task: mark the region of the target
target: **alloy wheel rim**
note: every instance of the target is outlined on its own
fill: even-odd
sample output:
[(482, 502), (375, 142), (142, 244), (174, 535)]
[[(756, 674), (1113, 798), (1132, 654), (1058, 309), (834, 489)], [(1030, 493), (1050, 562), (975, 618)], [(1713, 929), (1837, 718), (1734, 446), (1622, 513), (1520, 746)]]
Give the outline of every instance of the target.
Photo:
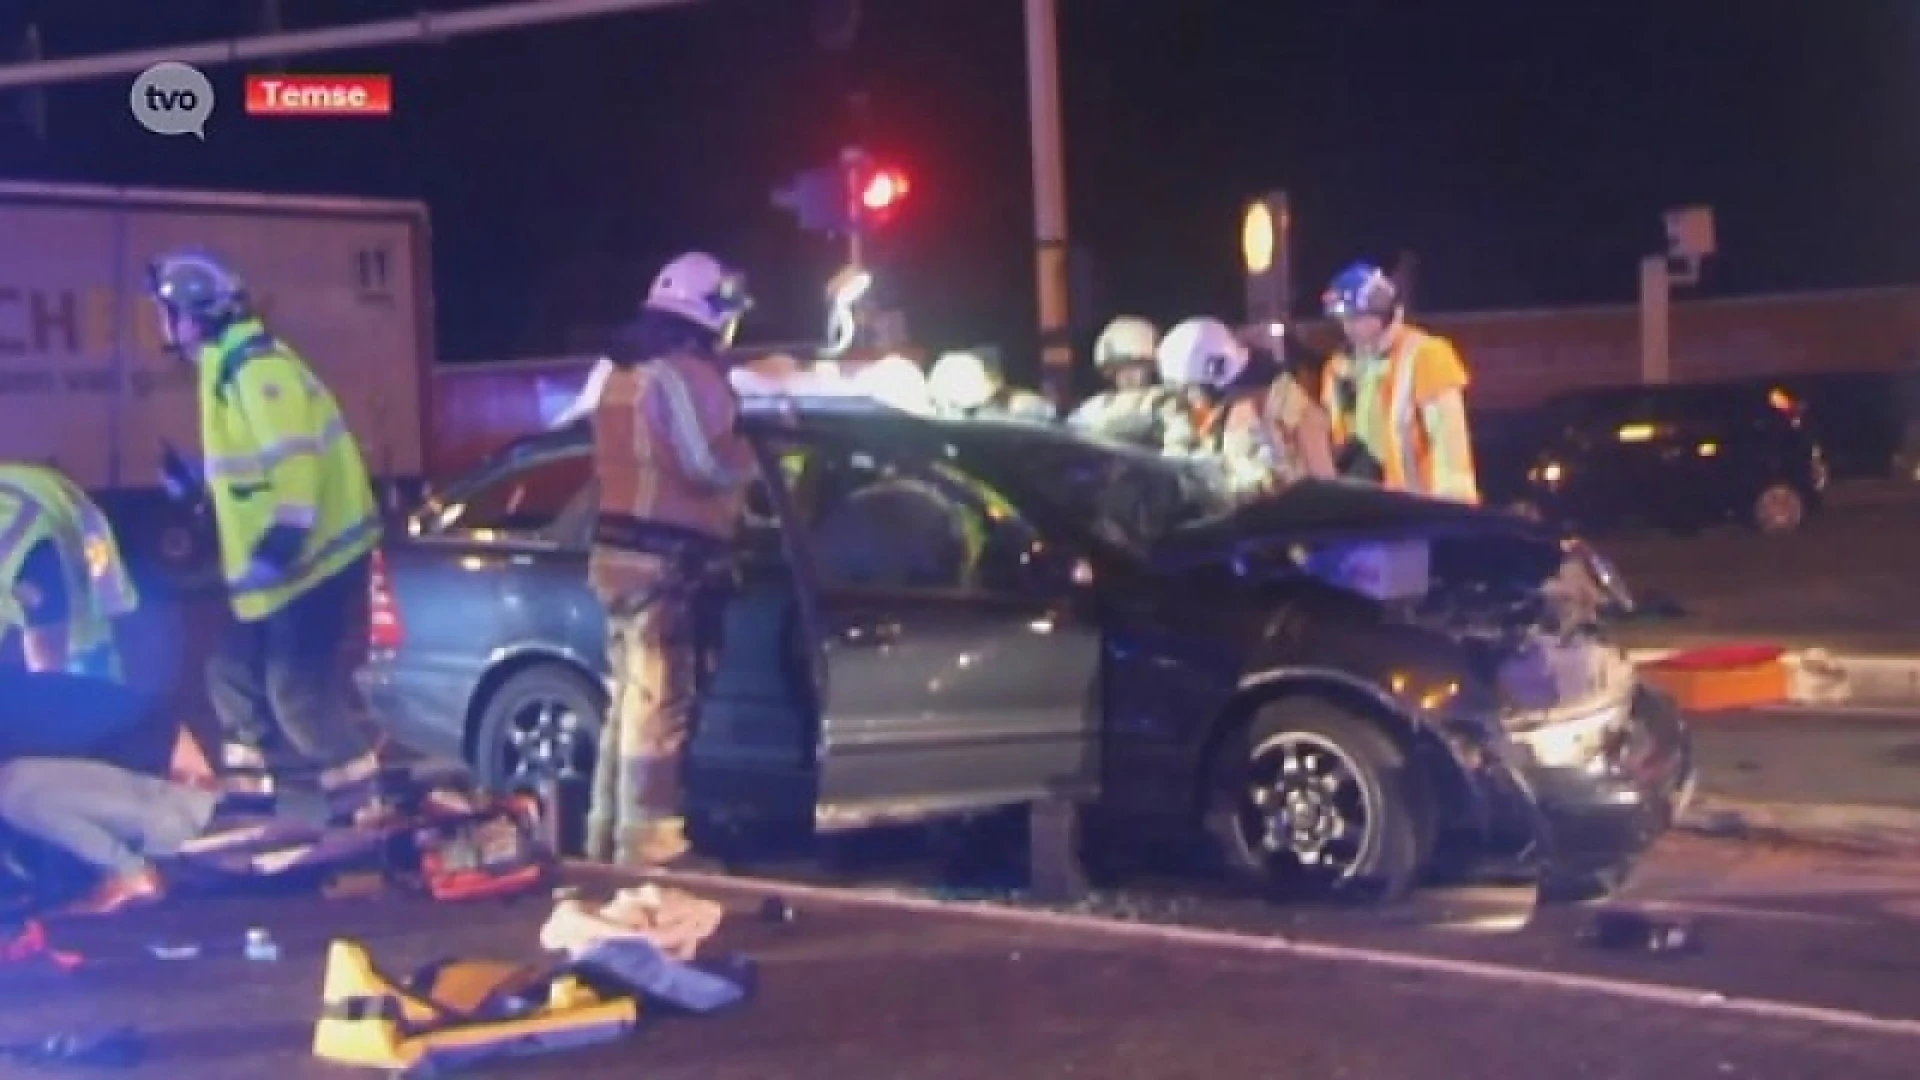
[(514, 787), (536, 786), (546, 781), (578, 784), (591, 776), (592, 756), (596, 748), (592, 731), (575, 710), (559, 699), (543, 697), (526, 701), (511, 712), (503, 740), (505, 773)]
[(1240, 825), (1242, 840), (1275, 877), (1323, 886), (1339, 885), (1354, 876), (1366, 852), (1377, 810), (1358, 764), (1341, 746), (1308, 731), (1277, 734), (1257, 745), (1249, 756)]

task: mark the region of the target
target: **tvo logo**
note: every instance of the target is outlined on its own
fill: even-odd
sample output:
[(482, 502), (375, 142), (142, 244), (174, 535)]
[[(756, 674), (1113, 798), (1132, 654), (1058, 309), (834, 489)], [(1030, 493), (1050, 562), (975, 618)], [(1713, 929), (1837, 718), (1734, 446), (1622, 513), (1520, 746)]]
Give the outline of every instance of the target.
[(212, 86), (205, 74), (191, 65), (175, 62), (164, 62), (148, 68), (135, 79), (130, 90), (130, 108), (137, 123), (150, 132), (167, 136), (190, 135), (204, 141), (206, 124), (214, 108), (215, 98)]

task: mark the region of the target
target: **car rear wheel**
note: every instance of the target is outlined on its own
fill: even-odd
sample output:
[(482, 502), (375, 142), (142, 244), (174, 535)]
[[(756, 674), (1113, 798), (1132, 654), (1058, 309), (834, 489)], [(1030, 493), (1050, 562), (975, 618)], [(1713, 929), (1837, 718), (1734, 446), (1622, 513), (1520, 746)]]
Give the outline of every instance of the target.
[(1290, 698), (1268, 704), (1215, 755), (1205, 824), (1235, 873), (1265, 888), (1292, 897), (1358, 899), (1386, 903), (1402, 898), (1416, 882), (1433, 851), (1433, 815), (1427, 789), (1401, 747), (1373, 721), (1316, 698)]
[(601, 696), (587, 678), (562, 665), (544, 663), (522, 669), (507, 677), (485, 701), (476, 726), (474, 742), (475, 772), (492, 791), (541, 793), (552, 783), (562, 799), (563, 835), (571, 839), (579, 836), (579, 818), (589, 797), (605, 708)]
[(1783, 482), (1769, 485), (1756, 496), (1750, 512), (1750, 519), (1754, 527), (1763, 534), (1781, 534), (1795, 531), (1803, 525), (1807, 511), (1807, 498), (1795, 485)]

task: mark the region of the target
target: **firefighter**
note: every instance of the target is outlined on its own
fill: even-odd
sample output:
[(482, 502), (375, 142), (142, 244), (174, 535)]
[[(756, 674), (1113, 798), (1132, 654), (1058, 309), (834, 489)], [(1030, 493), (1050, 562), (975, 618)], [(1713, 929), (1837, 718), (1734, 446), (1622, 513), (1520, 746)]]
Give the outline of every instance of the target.
[(1183, 407), (1170, 427), (1163, 451), (1171, 456), (1199, 458), (1217, 464), (1227, 489), (1239, 495), (1252, 495), (1269, 491), (1279, 482), (1281, 466), (1267, 431), (1262, 409), (1266, 386), (1244, 381), (1250, 361), (1248, 349), (1227, 326), (1211, 318), (1194, 318), (1178, 324), (1167, 333), (1158, 346), (1158, 370), (1163, 383), (1181, 394)]
[(593, 417), (594, 471), (601, 499), (589, 565), (591, 584), (607, 610), (613, 702), (601, 742), (588, 821), (588, 856), (639, 868), (671, 865), (690, 856), (681, 772), (696, 707), (699, 614), (697, 601), (713, 567), (729, 552), (750, 482), (757, 476), (752, 450), (735, 426), (740, 404), (729, 382), (723, 351), (750, 303), (742, 277), (705, 253), (687, 253), (662, 268), (613, 358), (614, 364)]
[(928, 377), (929, 390), (938, 414), (954, 418), (1003, 419), (1052, 424), (1057, 418), (1057, 412), (1049, 401), (1038, 393), (1008, 385), (997, 360), (974, 349), (944, 353), (936, 362)]
[(1095, 341), (1094, 366), (1111, 387), (1082, 403), (1066, 420), (1070, 427), (1094, 435), (1159, 451), (1165, 444), (1168, 427), (1178, 423), (1177, 415), (1181, 407), (1180, 395), (1157, 383), (1156, 354), (1159, 337), (1156, 327), (1144, 318), (1121, 315), (1110, 322)]
[(224, 737), (220, 763), (229, 794), (270, 801), (273, 785), (262, 746), (273, 732), (317, 768), (331, 819), (341, 823), (369, 823), (385, 809), (377, 747), (357, 714), (345, 662), (367, 641), (370, 561), (382, 531), (368, 472), (334, 397), (293, 350), (264, 327), (238, 274), (209, 252), (190, 250), (164, 255), (149, 266), (149, 290), (161, 313), (165, 342), (197, 369), (204, 465), (199, 480), (213, 509), (221, 566), (233, 616), (208, 664), (210, 698)]
[(1284, 338), (1268, 335), (1259, 340), (1259, 344), (1270, 349), (1279, 370), (1269, 386), (1262, 408), (1269, 438), (1283, 467), (1282, 481), (1304, 479), (1334, 479), (1338, 473), (1333, 454), (1331, 418), (1318, 393), (1317, 373), (1289, 357)]
[(1340, 324), (1351, 349), (1330, 358), (1323, 382), (1324, 400), (1331, 416), (1333, 442), (1347, 475), (1376, 479), (1389, 488), (1476, 504), (1479, 496), (1464, 397), (1469, 375), (1452, 342), (1408, 324), (1396, 286), (1379, 267), (1359, 262), (1336, 275), (1322, 299), (1325, 313)]
[(114, 635), (114, 620), (132, 613), (139, 601), (106, 516), (78, 486), (55, 469), (22, 463), (0, 464), (0, 580), (8, 586), (0, 594), (0, 635), (18, 630), (27, 667), (36, 671), (61, 671), (117, 680), (123, 675)]

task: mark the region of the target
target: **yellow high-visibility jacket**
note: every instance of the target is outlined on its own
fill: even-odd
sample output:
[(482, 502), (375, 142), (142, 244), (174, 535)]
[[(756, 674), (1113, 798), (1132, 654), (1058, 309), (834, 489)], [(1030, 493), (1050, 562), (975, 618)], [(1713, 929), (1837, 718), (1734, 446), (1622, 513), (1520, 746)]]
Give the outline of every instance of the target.
[(77, 485), (53, 468), (22, 463), (0, 464), (0, 632), (26, 628), (26, 613), (13, 589), (29, 552), (41, 541), (50, 539), (59, 555), (69, 599), (69, 614), (66, 629), (69, 671), (116, 679), (122, 677), (112, 621), (137, 609), (138, 598), (107, 517)]
[[(216, 519), (222, 568), (236, 618), (255, 622), (272, 614), (368, 553), (378, 541), (381, 526), (370, 481), (357, 445), (331, 393), (291, 349), (267, 333), (257, 320), (248, 320), (229, 327), (216, 341), (202, 346), (199, 358), (202, 440), (208, 488)], [(295, 563), (277, 572), (254, 558), (262, 537), (276, 524), (306, 529), (305, 541)]]

